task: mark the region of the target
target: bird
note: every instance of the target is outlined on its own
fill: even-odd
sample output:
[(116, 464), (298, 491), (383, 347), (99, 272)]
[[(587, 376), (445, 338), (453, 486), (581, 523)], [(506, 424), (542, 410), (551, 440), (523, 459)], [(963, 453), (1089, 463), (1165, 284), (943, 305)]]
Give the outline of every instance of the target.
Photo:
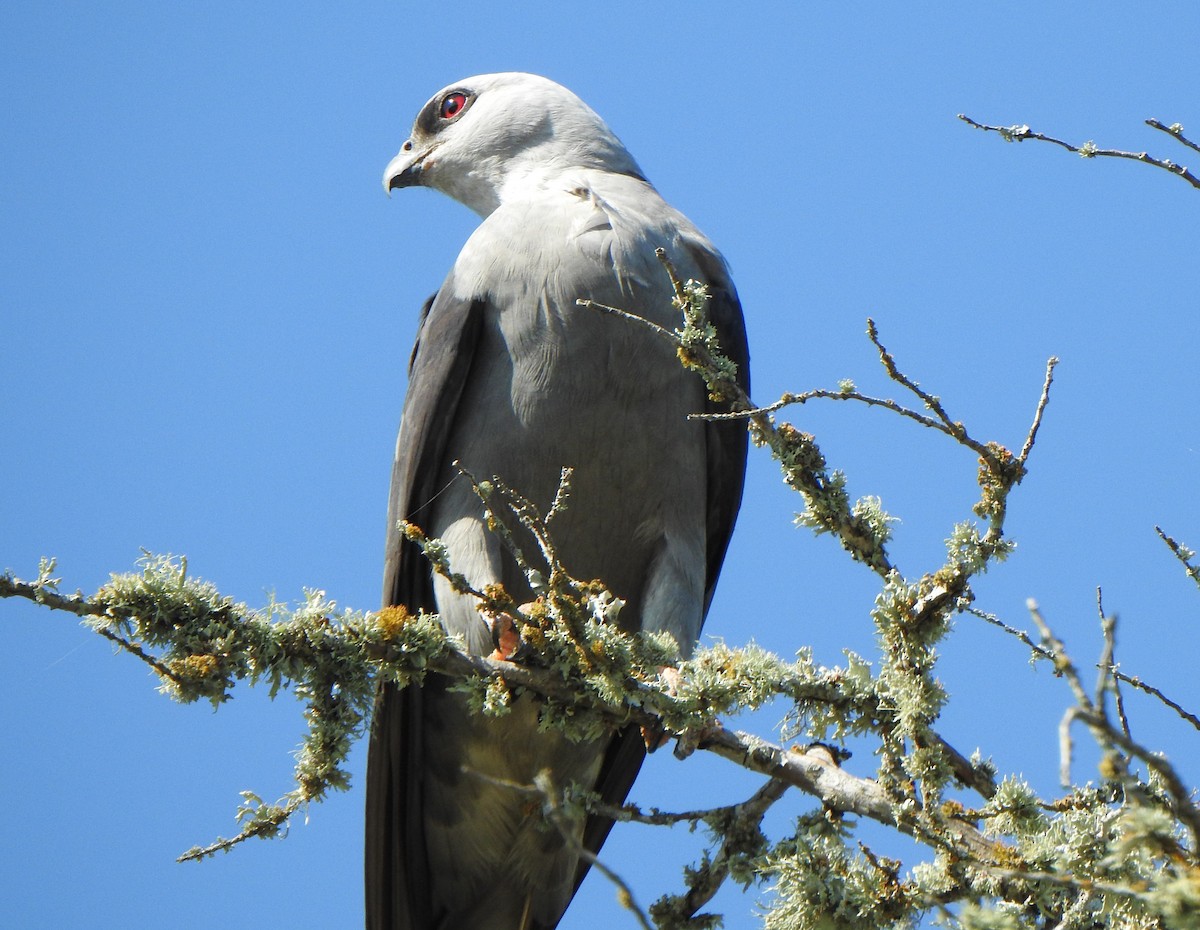
[[(671, 345), (648, 327), (577, 303), (582, 299), (613, 306), (672, 330), (680, 325), (672, 283), (655, 251), (661, 248), (678, 275), (707, 285), (709, 319), (748, 390), (748, 347), (741, 306), (723, 256), (691, 222), (663, 199), (610, 127), (574, 93), (544, 76), (508, 71), (466, 78), (440, 90), (419, 110), (409, 136), (383, 173), (386, 192), (417, 186), (445, 193), (481, 217), (436, 293), (423, 306), (411, 355), (389, 497), (383, 604), (437, 613), (443, 626), (471, 653), (491, 654), (494, 634), (472, 598), (455, 592), (397, 527), (405, 519), (444, 543), (451, 567), (478, 588), (500, 582), (518, 604), (533, 597), (530, 585), (486, 521), (480, 499), (462, 472), (501, 479), (527, 499), (545, 505), (555, 496), (563, 466), (573, 468), (569, 506), (555, 517), (553, 536), (562, 564), (578, 579), (600, 578), (624, 603), (617, 620), (624, 629), (670, 633), (687, 657), (699, 637), (741, 502), (747, 447), (746, 427), (734, 421), (688, 419), (690, 414), (721, 409), (697, 374), (683, 370)], [(503, 717), (473, 713), (446, 678), (430, 673), (421, 684), (381, 686), (373, 713), (368, 757), (365, 866), (366, 924), (369, 930), (554, 930), (589, 866), (579, 850), (598, 851), (612, 821), (592, 814), (571, 837), (547, 828), (519, 786), (548, 771), (556, 785), (581, 784), (612, 804), (623, 804), (647, 750), (636, 726), (587, 743), (539, 730), (537, 699), (523, 694)]]

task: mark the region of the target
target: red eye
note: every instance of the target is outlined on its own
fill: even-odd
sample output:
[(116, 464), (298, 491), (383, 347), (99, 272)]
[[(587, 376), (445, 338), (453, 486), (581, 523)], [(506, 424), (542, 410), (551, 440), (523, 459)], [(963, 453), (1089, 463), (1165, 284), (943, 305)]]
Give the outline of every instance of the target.
[(460, 113), (466, 105), (467, 101), (466, 95), (460, 92), (455, 92), (447, 95), (442, 101), (440, 107), (440, 117), (447, 120), (451, 119)]

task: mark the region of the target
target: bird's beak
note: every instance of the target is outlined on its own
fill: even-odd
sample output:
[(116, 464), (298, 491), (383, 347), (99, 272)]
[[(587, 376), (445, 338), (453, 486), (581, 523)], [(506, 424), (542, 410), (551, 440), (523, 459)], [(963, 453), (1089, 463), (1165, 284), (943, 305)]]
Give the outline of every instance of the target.
[(422, 184), (421, 179), (422, 167), (425, 157), (429, 154), (429, 150), (421, 151), (416, 151), (411, 139), (404, 144), (401, 151), (389, 162), (384, 172), (382, 181), (385, 192), (390, 196), (391, 190)]

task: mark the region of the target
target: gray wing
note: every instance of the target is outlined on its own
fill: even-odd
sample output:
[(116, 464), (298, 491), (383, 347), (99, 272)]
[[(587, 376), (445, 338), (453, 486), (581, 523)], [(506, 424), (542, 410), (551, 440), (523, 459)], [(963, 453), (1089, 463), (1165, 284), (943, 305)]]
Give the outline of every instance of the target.
[[(707, 471), (707, 521), (705, 614), (711, 602), (742, 498), (748, 445), (748, 434), (744, 421), (710, 421), (706, 427)], [(749, 394), (749, 350), (742, 309), (736, 291), (721, 259), (704, 248), (689, 249), (710, 289), (709, 314), (724, 354), (738, 366), (738, 384)], [(618, 806), (624, 803), (644, 760), (645, 744), (639, 727), (629, 726), (617, 733), (607, 751), (596, 789), (606, 804)], [(586, 823), (583, 838), (584, 848), (597, 854), (614, 824), (610, 818), (591, 814)], [(589, 863), (581, 859), (576, 876), (576, 890), (588, 872)], [(705, 412), (723, 412), (724, 406), (708, 399)]]
[[(384, 582), (384, 606), (402, 605), (412, 610), (436, 610), (429, 567), (418, 547), (401, 536), (395, 526), (401, 518), (420, 524), (421, 511), (453, 475), (440, 473), (439, 467), (463, 389), (468, 380), (485, 310), (485, 302), (454, 300), (447, 285), (424, 306), (409, 369), (409, 380), (390, 490)], [(379, 692), (373, 718), (367, 772), (365, 874), (367, 930), (388, 930), (429, 926), (428, 882), (421, 812), (422, 694), (418, 687), (384, 686)]]

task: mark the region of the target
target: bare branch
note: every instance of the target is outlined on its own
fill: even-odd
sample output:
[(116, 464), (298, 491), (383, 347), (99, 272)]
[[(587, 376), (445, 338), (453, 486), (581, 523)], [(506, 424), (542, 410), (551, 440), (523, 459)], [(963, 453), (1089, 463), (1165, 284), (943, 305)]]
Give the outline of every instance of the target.
[[(1166, 159), (1155, 158), (1146, 152), (1134, 152), (1100, 148), (1090, 141), (1078, 146), (1032, 130), (1027, 125), (1015, 125), (1007, 127), (982, 124), (963, 114), (958, 114), (958, 118), (975, 128), (1000, 134), (1005, 141), (1014, 142), (1033, 140), (1050, 143), (1085, 158), (1108, 157), (1132, 160), (1152, 165), (1167, 171), (1181, 178), (1195, 188), (1200, 189), (1200, 179), (1183, 166)], [(1154, 121), (1146, 120), (1147, 124), (1164, 131), (1178, 138), (1190, 147), (1195, 148), (1194, 144), (1182, 138), (1181, 133), (1176, 133)]]
[(1111, 671), (1115, 678), (1155, 698), (1174, 711), (1182, 718), (1200, 731), (1200, 718), (1189, 712), (1176, 702), (1168, 697), (1159, 689), (1145, 682), (1139, 676), (1131, 676), (1121, 672), (1114, 666)]
[(1194, 564), (1195, 552), (1168, 535), (1159, 526), (1155, 526), (1155, 531), (1170, 549), (1177, 559), (1184, 567), (1187, 575), (1200, 587), (1200, 566)]
[(1056, 357), (1051, 357), (1047, 362), (1042, 391), (1035, 412), (1034, 419), (1024, 444), (1017, 458), (1019, 463), (1024, 466), (1028, 459), (1031, 452), (1049, 400), (1050, 389), (1053, 382), (1053, 372), (1060, 360)]
[(1169, 126), (1153, 118), (1145, 120), (1146, 125), (1168, 134), (1184, 145), (1200, 153), (1200, 145), (1186, 138), (1183, 134), (1183, 128), (1181, 124), (1176, 123)]
[(1019, 640), (1031, 650), (1037, 657), (1048, 660), (1053, 661), (1054, 657), (1051, 652), (1034, 641), (1026, 631), (1010, 626), (993, 614), (985, 612), (974, 607), (968, 607), (966, 612), (1000, 629)]
[(941, 430), (989, 461), (993, 458), (990, 448), (970, 437), (965, 427), (961, 422), (952, 420), (945, 410), (939, 398), (926, 392), (915, 382), (899, 371), (893, 356), (882, 344), (874, 320), (867, 318), (868, 336), (878, 351), (880, 360), (891, 379), (917, 396), (923, 403), (926, 408), (932, 411), (936, 420), (942, 424)]

